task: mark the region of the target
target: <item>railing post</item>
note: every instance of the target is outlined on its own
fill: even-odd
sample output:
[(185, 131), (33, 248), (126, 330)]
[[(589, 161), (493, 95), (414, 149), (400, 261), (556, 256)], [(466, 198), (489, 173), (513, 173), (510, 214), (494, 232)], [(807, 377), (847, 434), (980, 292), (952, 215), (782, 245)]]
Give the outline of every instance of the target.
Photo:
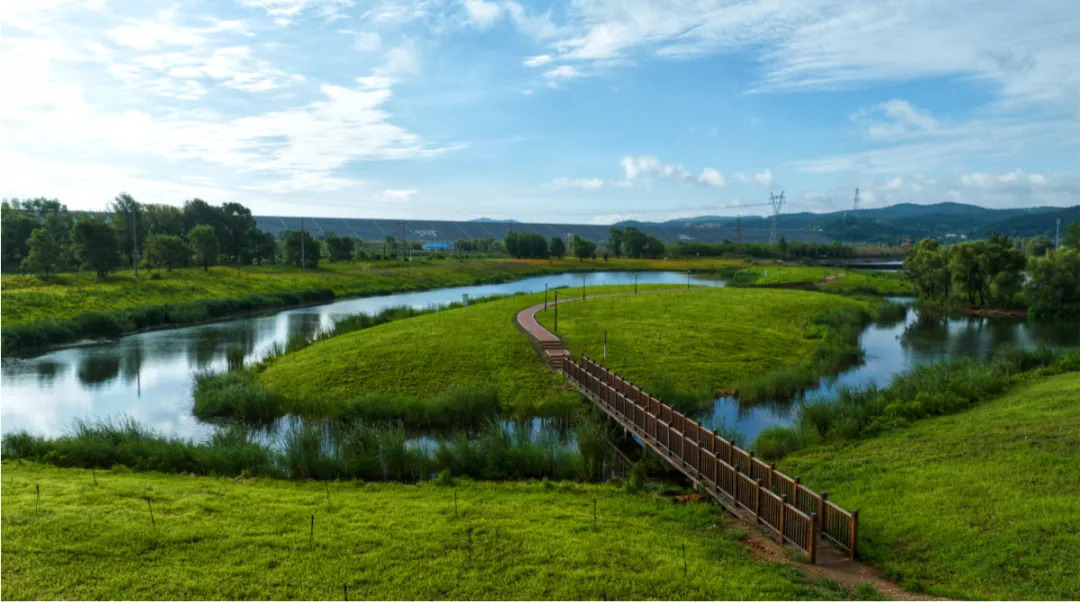
[(802, 510), (799, 505), (799, 497), (800, 477), (796, 476), (792, 478), (793, 484), (793, 489), (792, 493), (794, 506), (798, 509)]
[(761, 523), (761, 512), (762, 490), (762, 479), (758, 478), (756, 481), (756, 488), (755, 513), (758, 525)]
[(768, 487), (770, 490), (775, 491), (775, 469), (776, 467), (775, 462), (769, 464), (769, 478)]
[(811, 564), (816, 564), (817, 541), (817, 531), (816, 526), (818, 517), (816, 513), (810, 513), (810, 523), (808, 529), (808, 547), (807, 552), (810, 565)]
[(788, 496), (784, 494), (781, 496), (779, 526), (780, 537), (779, 542), (782, 546), (785, 541), (785, 531), (786, 513)]
[(739, 502), (739, 496), (740, 468), (737, 466), (734, 467), (733, 484), (733, 496), (735, 500), (735, 505), (737, 509)]
[(856, 558), (857, 550), (858, 520), (859, 513), (857, 509), (851, 512), (850, 533), (850, 558), (854, 560)]
[(748, 452), (747, 469), (747, 474), (752, 477), (754, 473), (753, 467), (754, 467), (755, 452), (752, 451)]
[(825, 526), (824, 522), (826, 517), (826, 504), (828, 497), (828, 493), (823, 491), (820, 495), (820, 499), (818, 505), (818, 510), (819, 522), (820, 520), (819, 526), (822, 532), (825, 532)]

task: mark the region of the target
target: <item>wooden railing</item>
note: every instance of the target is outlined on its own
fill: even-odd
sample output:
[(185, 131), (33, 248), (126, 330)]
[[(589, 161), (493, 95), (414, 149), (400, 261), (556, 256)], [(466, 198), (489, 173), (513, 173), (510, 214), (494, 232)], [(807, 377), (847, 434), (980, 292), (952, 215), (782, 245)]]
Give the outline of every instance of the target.
[(857, 552), (858, 512), (845, 510), (829, 500), (826, 493), (819, 494), (803, 486), (797, 477), (789, 477), (735, 444), (687, 417), (585, 356), (578, 363), (568, 356), (563, 356), (562, 370), (570, 381), (602, 409), (725, 505), (751, 513), (758, 523), (773, 531), (782, 543), (787, 542), (806, 552), (811, 563), (816, 562), (818, 537), (824, 537), (854, 558)]

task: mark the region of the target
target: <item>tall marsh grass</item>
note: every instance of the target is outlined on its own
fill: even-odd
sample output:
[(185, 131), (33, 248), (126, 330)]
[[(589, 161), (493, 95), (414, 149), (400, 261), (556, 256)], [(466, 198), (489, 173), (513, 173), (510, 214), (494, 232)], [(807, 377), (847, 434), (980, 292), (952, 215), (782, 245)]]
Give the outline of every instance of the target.
[(874, 386), (840, 389), (832, 399), (812, 401), (799, 407), (797, 418), (791, 426), (770, 428), (762, 432), (751, 446), (763, 459), (774, 460), (798, 450), (819, 444), (873, 436), (883, 431), (931, 416), (956, 413), (1003, 392), (1020, 376), (1031, 371), (1050, 372), (1080, 370), (1080, 352), (1057, 353), (1045, 348), (1030, 350), (1010, 348), (999, 351), (988, 362), (978, 362), (969, 358), (956, 358), (918, 366), (906, 373), (897, 375), (885, 389)]

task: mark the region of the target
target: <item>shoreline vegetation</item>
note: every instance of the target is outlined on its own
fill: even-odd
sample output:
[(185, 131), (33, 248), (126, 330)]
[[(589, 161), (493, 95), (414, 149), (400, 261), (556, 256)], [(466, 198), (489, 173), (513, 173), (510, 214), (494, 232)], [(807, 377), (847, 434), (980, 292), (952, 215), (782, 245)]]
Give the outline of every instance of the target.
[[(538, 276), (599, 271), (684, 271), (732, 279), (732, 286), (775, 285), (814, 288), (842, 294), (903, 295), (914, 291), (903, 275), (816, 268), (768, 263), (756, 267), (753, 261), (715, 258), (673, 259), (617, 259), (581, 261), (566, 259), (423, 259), (412, 262), (382, 261), (326, 263), (304, 271), (295, 266), (277, 265), (175, 269), (171, 271), (147, 271), (137, 280), (130, 270), (115, 272), (103, 281), (83, 272), (45, 277), (5, 274), (0, 281), (3, 290), (2, 351), (6, 354), (30, 354), (83, 341), (110, 338), (155, 329), (182, 327), (344, 299), (423, 291), (446, 287), (497, 284)], [(818, 273), (833, 274), (831, 281), (817, 283)]]

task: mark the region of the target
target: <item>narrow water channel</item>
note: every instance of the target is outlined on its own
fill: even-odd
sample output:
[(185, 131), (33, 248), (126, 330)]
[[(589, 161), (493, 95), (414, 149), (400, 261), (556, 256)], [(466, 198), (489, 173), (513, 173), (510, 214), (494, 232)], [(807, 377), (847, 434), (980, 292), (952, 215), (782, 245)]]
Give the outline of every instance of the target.
[[(685, 284), (688, 280), (686, 272), (598, 272), (585, 274), (563, 274), (534, 277), (507, 283), (447, 288), (374, 297), (359, 298), (197, 326), (135, 334), (114, 341), (62, 349), (31, 358), (4, 360), (0, 377), (0, 424), (3, 434), (21, 430), (53, 437), (68, 431), (75, 419), (117, 418), (126, 415), (159, 432), (197, 439), (208, 437), (214, 429), (191, 416), (193, 375), (200, 371), (222, 371), (226, 368), (225, 349), (236, 344), (244, 345), (247, 361), (260, 360), (276, 344), (284, 344), (292, 335), (309, 335), (343, 317), (354, 313), (375, 313), (387, 307), (407, 305), (418, 309), (462, 300), (465, 295), (472, 299), (495, 295), (535, 292), (550, 288), (592, 286), (631, 284)], [(723, 281), (691, 277), (689, 281), (696, 285), (723, 286)]]

